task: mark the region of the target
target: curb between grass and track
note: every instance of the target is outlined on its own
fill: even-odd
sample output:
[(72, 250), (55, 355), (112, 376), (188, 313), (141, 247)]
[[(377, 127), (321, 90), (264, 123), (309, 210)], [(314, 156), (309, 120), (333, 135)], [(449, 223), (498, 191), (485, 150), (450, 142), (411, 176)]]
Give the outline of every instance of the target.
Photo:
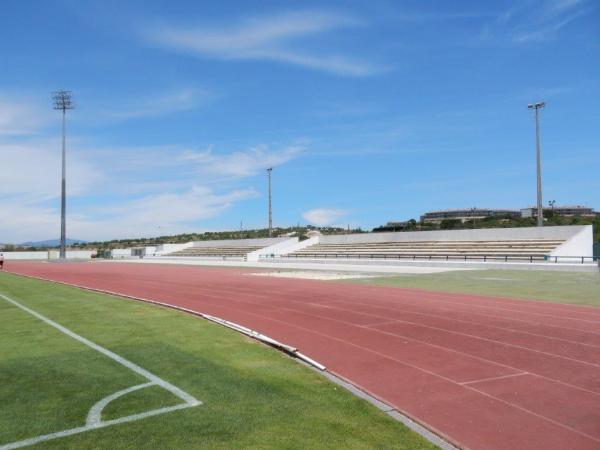
[(30, 275), (8, 272), (12, 275), (43, 281), (114, 296), (173, 309), (199, 317), (221, 325), (267, 345), (281, 351), (304, 365), (321, 374), (334, 383), (344, 388), (357, 397), (366, 401), (395, 420), (401, 423), (433, 444), (444, 450), (456, 450), (460, 448), (450, 443), (445, 434), (432, 428), (428, 428), (415, 421), (407, 414), (378, 398), (364, 389), (341, 376), (329, 371), (325, 366), (300, 352), (296, 348), (280, 342), (254, 330), (233, 322), (214, 316), (196, 311), (183, 307), (141, 297), (60, 281)]

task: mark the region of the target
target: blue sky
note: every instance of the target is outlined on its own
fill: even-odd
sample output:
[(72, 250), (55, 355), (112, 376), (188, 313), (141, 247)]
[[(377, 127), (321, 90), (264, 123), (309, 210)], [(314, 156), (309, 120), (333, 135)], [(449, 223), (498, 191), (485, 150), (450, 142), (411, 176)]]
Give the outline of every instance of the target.
[(600, 209), (600, 86), (600, 6), (593, 0), (472, 1), (220, 2), (176, 1), (3, 1), (0, 32), (0, 243), (55, 238), (59, 234), (60, 115), (52, 110), (50, 91), (72, 89), (77, 108), (68, 115), (68, 237), (91, 240), (228, 229), (264, 227), (267, 220), (266, 167), (273, 166), (274, 224), (352, 225), (369, 229), (387, 221), (416, 218), (426, 210), (460, 207), (524, 207), (535, 203), (534, 121), (526, 104), (542, 99), (548, 103), (541, 115), (545, 198), (561, 204), (586, 204)]

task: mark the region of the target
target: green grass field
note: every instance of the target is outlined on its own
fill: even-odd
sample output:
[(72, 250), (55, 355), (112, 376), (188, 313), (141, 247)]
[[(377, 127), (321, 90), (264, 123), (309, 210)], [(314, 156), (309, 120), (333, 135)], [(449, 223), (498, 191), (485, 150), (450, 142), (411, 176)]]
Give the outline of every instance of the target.
[[(177, 311), (2, 273), (0, 277), (0, 293), (140, 366), (202, 401), (201, 405), (36, 444), (39, 448), (134, 449), (142, 448), (173, 449), (198, 448), (266, 448), (423, 449), (434, 448), (430, 443), (367, 403), (283, 354), (220, 326)], [(0, 298), (0, 445), (84, 425), (89, 410), (98, 401), (118, 391), (145, 382), (142, 376)], [(161, 387), (153, 386), (133, 392), (110, 403), (103, 412), (102, 419), (108, 420), (178, 404), (181, 400)]]
[(543, 300), (562, 303), (596, 306), (600, 306), (600, 273), (524, 270), (520, 271), (504, 270), (474, 270), (470, 271), (456, 271), (433, 274), (405, 275), (400, 275), (348, 280), (345, 282), (408, 288), (415, 288), (436, 291), (477, 294), (518, 298)]

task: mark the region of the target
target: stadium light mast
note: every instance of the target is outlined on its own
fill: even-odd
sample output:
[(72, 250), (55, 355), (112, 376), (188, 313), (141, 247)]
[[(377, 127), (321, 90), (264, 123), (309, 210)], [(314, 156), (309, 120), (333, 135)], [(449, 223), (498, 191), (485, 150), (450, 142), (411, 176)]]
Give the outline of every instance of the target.
[(268, 219), (269, 237), (272, 237), (272, 172), (273, 168), (272, 167), (268, 168), (267, 167), (268, 179), (268, 197), (269, 195), (268, 204), (268, 213), (269, 217)]
[(556, 203), (555, 199), (548, 202), (548, 203), (551, 208), (551, 216), (554, 217), (554, 206)]
[(54, 102), (54, 110), (62, 110), (62, 170), (61, 193), (61, 226), (60, 249), (60, 259), (66, 259), (66, 111), (74, 109), (71, 97), (71, 91), (60, 90), (52, 93), (52, 97)]
[(535, 110), (536, 134), (536, 152), (537, 174), (537, 227), (543, 227), (543, 210), (542, 187), (541, 151), (539, 116), (539, 112), (541, 108), (545, 107), (545, 102), (538, 102), (533, 104), (528, 104), (528, 109)]

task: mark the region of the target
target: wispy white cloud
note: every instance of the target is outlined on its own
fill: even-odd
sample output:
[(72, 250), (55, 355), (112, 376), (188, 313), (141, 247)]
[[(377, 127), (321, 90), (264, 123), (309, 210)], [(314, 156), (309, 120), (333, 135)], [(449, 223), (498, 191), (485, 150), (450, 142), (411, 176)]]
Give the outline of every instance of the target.
[[(192, 110), (207, 104), (215, 99), (219, 95), (204, 88), (190, 87), (185, 87), (177, 89), (167, 90), (155, 96), (141, 95), (137, 97), (123, 96), (116, 106), (109, 104), (106, 98), (99, 99), (87, 98), (84, 92), (80, 98), (75, 92), (75, 101), (81, 100), (84, 107), (76, 110), (71, 117), (77, 121), (96, 123), (117, 122), (127, 120), (157, 117)], [(0, 93), (0, 138), (13, 138), (40, 135), (52, 124), (59, 131), (60, 118), (58, 112), (53, 110), (50, 95), (43, 96), (16, 92), (8, 93)]]
[(488, 12), (467, 11), (449, 12), (408, 12), (402, 11), (391, 15), (392, 19), (409, 22), (433, 22), (455, 20), (460, 20), (477, 19), (493, 17), (495, 14)]
[(548, 0), (544, 5), (542, 10), (543, 18), (547, 20), (549, 19), (553, 19), (571, 11), (576, 8), (585, 4), (587, 0)]
[(487, 23), (482, 34), (486, 39), (504, 37), (508, 37), (512, 43), (519, 44), (540, 43), (555, 38), (561, 30), (576, 20), (590, 13), (592, 8), (588, 5), (588, 0), (551, 0), (533, 1), (529, 0), (522, 2), (498, 15), (493, 23)]
[(516, 98), (524, 102), (528, 101), (530, 102), (534, 99), (542, 99), (546, 100), (558, 97), (566, 94), (570, 94), (576, 89), (572, 86), (565, 85), (563, 86), (541, 87), (537, 86), (522, 90), (515, 95), (515, 99)]
[(30, 205), (15, 201), (0, 200), (2, 215), (2, 219), (0, 222), (0, 243), (13, 243), (18, 244), (31, 240), (33, 237), (42, 239), (49, 238), (54, 239), (60, 235), (60, 216), (55, 208), (42, 205)]
[(312, 110), (308, 113), (317, 117), (336, 118), (338, 117), (346, 119), (356, 117), (371, 116), (377, 114), (382, 114), (385, 110), (381, 106), (373, 104), (366, 104), (365, 102), (357, 103), (330, 103), (324, 102), (316, 110)]
[(200, 171), (209, 173), (217, 176), (241, 178), (256, 175), (267, 168), (281, 165), (299, 156), (306, 148), (300, 145), (292, 145), (279, 150), (270, 150), (268, 146), (263, 145), (242, 151), (238, 151), (226, 154), (215, 154), (212, 147), (205, 150), (199, 151), (186, 151), (182, 153), (179, 159), (192, 164)]
[(120, 102), (119, 106), (110, 110), (107, 108), (103, 115), (112, 119), (123, 120), (153, 117), (157, 117), (190, 110), (194, 109), (208, 102), (214, 98), (214, 95), (206, 90), (193, 88), (183, 88), (185, 89), (176, 90), (159, 95), (148, 97), (134, 98)]
[(560, 30), (568, 25), (575, 20), (585, 15), (585, 11), (580, 11), (574, 13), (569, 16), (557, 21), (544, 25), (537, 29), (530, 31), (518, 31), (513, 37), (513, 42), (519, 43), (542, 42), (554, 37)]
[[(218, 193), (208, 188), (194, 185), (191, 189), (181, 192), (158, 193), (134, 200), (124, 201), (117, 205), (91, 208), (83, 212), (68, 213), (67, 232), (69, 237), (87, 240), (98, 240), (159, 235), (166, 230), (170, 233), (179, 233), (197, 230), (195, 222), (215, 217), (232, 207), (237, 202), (254, 197), (258, 194), (252, 189), (234, 190), (223, 193)], [(0, 221), (0, 241), (5, 242), (21, 243), (33, 239), (55, 239), (59, 232), (59, 217), (58, 207), (36, 204), (23, 204), (17, 201), (2, 202), (2, 221)]]
[[(265, 145), (229, 153), (218, 153), (212, 148), (197, 152), (174, 146), (139, 148), (141, 147), (99, 148), (84, 140), (74, 139), (68, 145), (67, 176), (68, 207), (68, 237), (91, 240), (157, 235), (165, 232), (174, 233), (198, 230), (198, 222), (218, 216), (239, 203), (259, 195), (247, 178), (258, 174), (267, 167), (281, 165), (300, 155), (305, 147), (289, 146), (279, 149), (272, 149)], [(60, 180), (60, 139), (41, 140), (30, 140), (8, 143), (0, 141), (0, 156), (3, 188), (0, 194), (0, 242), (22, 242), (30, 240), (53, 239), (58, 235)], [(227, 183), (216, 181), (227, 177)], [(95, 201), (84, 201), (91, 196)]]
[(206, 186), (195, 185), (188, 189), (178, 192), (159, 192), (145, 196), (141, 198), (123, 202), (113, 207), (104, 208), (100, 211), (92, 210), (87, 215), (75, 218), (75, 222), (71, 224), (72, 236), (93, 237), (103, 239), (132, 236), (153, 236), (163, 233), (160, 229), (168, 230), (169, 234), (197, 230), (197, 222), (216, 217), (232, 207), (237, 203), (257, 196), (257, 192), (253, 188), (235, 189), (223, 192), (218, 192)]
[(383, 69), (374, 63), (338, 54), (329, 54), (313, 50), (300, 50), (301, 40), (343, 28), (361, 26), (361, 21), (345, 14), (319, 11), (304, 11), (243, 19), (234, 26), (226, 27), (186, 26), (164, 25), (150, 27), (142, 34), (147, 41), (177, 51), (226, 60), (270, 60), (348, 76), (365, 76), (379, 72)]
[(51, 101), (49, 96), (45, 105), (41, 105), (39, 101), (35, 101), (28, 97), (24, 97), (16, 94), (10, 95), (0, 93), (0, 137), (5, 136), (13, 136), (28, 135), (37, 133), (39, 129), (47, 125), (52, 119)]
[[(218, 152), (212, 147), (198, 152), (176, 144), (146, 147), (98, 146), (94, 141), (69, 135), (67, 150), (68, 235), (75, 238), (91, 240), (143, 235), (158, 235), (167, 229), (170, 233), (197, 230), (199, 221), (219, 216), (236, 204), (258, 195), (247, 178), (256, 175), (269, 166), (278, 166), (298, 157), (304, 149), (303, 145), (290, 145), (276, 148), (265, 145), (229, 152)], [(33, 97), (14, 94), (0, 96), (0, 154), (2, 186), (0, 193), (0, 242), (18, 242), (55, 238), (59, 232), (60, 158), (60, 137), (47, 137), (49, 123), (54, 123), (59, 134), (59, 116), (52, 110), (50, 96), (44, 105)], [(191, 109), (205, 101), (211, 95), (199, 89), (180, 89), (155, 98), (126, 101), (122, 109), (112, 112), (115, 120), (145, 117)]]
[(347, 215), (348, 211), (343, 209), (323, 208), (317, 208), (306, 211), (302, 215), (303, 218), (312, 224), (319, 226), (325, 226), (330, 225), (334, 223), (339, 219)]
[(237, 201), (253, 197), (259, 194), (253, 188), (237, 189), (222, 193), (218, 193), (206, 186), (194, 185), (189, 189), (182, 192), (162, 192), (146, 196), (142, 198), (123, 203), (114, 208), (109, 208), (108, 211), (113, 214), (117, 220), (124, 217), (134, 221), (138, 226), (155, 225), (159, 216), (161, 223), (174, 224), (190, 222), (213, 217), (231, 206)]
[[(7, 198), (18, 196), (21, 202), (41, 202), (58, 196), (60, 191), (60, 182), (61, 166), (60, 153), (61, 145), (59, 139), (39, 139), (35, 140), (21, 140), (17, 142), (0, 142), (0, 161), (2, 161), (2, 188), (0, 192), (0, 201)], [(68, 149), (68, 186), (69, 194), (77, 196), (88, 193), (92, 190), (94, 185), (101, 183), (103, 177), (100, 171), (79, 152), (73, 150), (70, 142)], [(77, 143), (73, 143), (76, 148)]]

